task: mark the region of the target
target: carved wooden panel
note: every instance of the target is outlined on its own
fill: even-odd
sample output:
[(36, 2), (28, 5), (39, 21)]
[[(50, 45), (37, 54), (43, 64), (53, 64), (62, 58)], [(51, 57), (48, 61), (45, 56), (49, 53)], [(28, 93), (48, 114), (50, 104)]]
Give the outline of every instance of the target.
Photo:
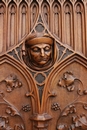
[[(32, 129), (32, 123), (29, 119), (33, 112), (35, 112), (39, 110), (38, 107), (39, 107), (38, 100), (37, 91), (35, 87), (35, 84), (32, 78), (31, 74), (27, 73), (26, 69), (21, 66), (22, 65), (18, 63), (10, 57), (5, 55), (2, 57), (0, 57), (0, 128), (3, 129), (22, 129), (20, 130), (28, 129)], [(36, 102), (37, 100), (37, 104)]]
[[(70, 129), (76, 130), (81, 129), (81, 130), (85, 129), (86, 130), (87, 128), (86, 124), (87, 120), (86, 100), (87, 96), (87, 88), (86, 81), (87, 77), (82, 76), (87, 74), (87, 66), (84, 65), (87, 65), (87, 60), (82, 58), (77, 55), (72, 55), (72, 56), (68, 58), (63, 62), (62, 62), (55, 67), (49, 76), (47, 83), (44, 89), (43, 95), (43, 99), (42, 112), (43, 110), (45, 111), (51, 115), (53, 119), (50, 122), (48, 128), (48, 130), (52, 129), (63, 130), (72, 130)], [(46, 104), (46, 107), (44, 107), (44, 104)], [(78, 68), (80, 69), (77, 69)]]
[[(39, 15), (40, 14), (41, 14), (43, 21), (44, 26), (50, 30), (53, 35), (56, 35), (60, 42), (61, 42), (64, 44), (68, 44), (73, 49), (78, 52), (78, 51), (86, 56), (87, 56), (86, 51), (87, 53), (87, 35), (86, 37), (87, 31), (87, 18), (86, 20), (87, 12), (87, 0), (80, 0), (82, 1), (74, 0), (68, 0), (70, 1), (64, 0), (55, 1), (53, 0), (48, 0), (46, 1), (40, 0), (35, 1), (31, 0), (23, 0), (25, 1), (19, 0), (1, 0), (0, 3), (0, 31), (0, 46), (1, 44), (0, 52), (2, 52), (11, 49), (9, 48), (15, 45), (15, 44), (19, 44), (19, 42), (29, 34), (33, 29), (37, 23), (37, 22)], [(41, 28), (41, 24), (38, 29), (39, 29), (39, 32)]]
[(57, 1), (53, 0), (1, 0), (0, 3), (0, 130), (7, 130), (9, 129), (14, 130), (75, 130), (87, 130), (87, 86), (86, 82), (87, 78), (87, 42), (87, 4), (87, 0), (61, 0)]

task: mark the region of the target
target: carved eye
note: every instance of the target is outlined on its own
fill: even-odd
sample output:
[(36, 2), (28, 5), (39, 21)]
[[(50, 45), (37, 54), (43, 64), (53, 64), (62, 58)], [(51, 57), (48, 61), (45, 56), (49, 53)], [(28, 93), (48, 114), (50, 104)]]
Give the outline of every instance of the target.
[(46, 51), (50, 51), (51, 47), (49, 46), (47, 46), (43, 49)]
[(33, 50), (31, 51), (35, 52), (39, 52), (41, 50), (37, 47), (35, 47), (31, 49)]

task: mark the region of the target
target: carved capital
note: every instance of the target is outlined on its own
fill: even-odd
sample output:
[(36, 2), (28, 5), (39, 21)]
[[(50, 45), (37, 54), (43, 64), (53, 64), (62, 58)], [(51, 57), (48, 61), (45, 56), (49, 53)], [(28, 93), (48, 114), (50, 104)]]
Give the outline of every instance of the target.
[(34, 121), (34, 126), (40, 130), (40, 129), (43, 130), (47, 128), (48, 126), (48, 121), (52, 119), (51, 115), (49, 115), (46, 113), (41, 114), (35, 113), (36, 114), (32, 115), (30, 119)]

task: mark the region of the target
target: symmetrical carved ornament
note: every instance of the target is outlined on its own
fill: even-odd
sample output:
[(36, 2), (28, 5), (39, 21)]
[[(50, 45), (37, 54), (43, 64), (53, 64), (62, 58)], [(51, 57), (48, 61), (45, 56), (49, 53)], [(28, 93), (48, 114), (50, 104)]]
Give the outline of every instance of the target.
[(87, 92), (86, 78), (87, 72), (87, 50), (86, 43), (87, 39), (86, 35), (87, 29), (87, 17), (86, 19), (87, 11), (87, 0), (57, 0), (59, 1), (51, 0), (45, 0), (47, 1), (39, 0), (1, 0), (0, 3), (0, 66), (0, 129), (5, 130), (41, 130), (76, 130), (80, 129), (83, 130), (87, 130)]

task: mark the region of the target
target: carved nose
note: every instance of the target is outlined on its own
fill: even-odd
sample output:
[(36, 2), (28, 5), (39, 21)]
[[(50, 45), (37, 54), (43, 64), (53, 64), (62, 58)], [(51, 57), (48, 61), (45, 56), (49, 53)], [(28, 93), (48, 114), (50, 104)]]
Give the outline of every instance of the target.
[(41, 49), (41, 55), (43, 58), (44, 54), (44, 49)]

